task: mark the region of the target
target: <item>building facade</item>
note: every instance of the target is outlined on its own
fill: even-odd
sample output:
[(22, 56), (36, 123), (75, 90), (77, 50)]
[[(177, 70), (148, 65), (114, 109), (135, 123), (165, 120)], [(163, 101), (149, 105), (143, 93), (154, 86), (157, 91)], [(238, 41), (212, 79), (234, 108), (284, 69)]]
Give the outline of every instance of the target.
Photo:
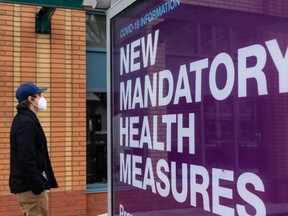
[[(0, 215), (20, 215), (20, 210), (14, 196), (10, 193), (8, 184), (9, 176), (9, 134), (11, 122), (16, 112), (16, 106), (15, 91), (20, 84), (29, 81), (34, 82), (41, 86), (49, 87), (44, 97), (48, 99), (48, 109), (39, 116), (48, 140), (50, 156), (59, 185), (59, 189), (51, 190), (49, 194), (51, 215), (93, 215), (106, 212), (105, 196), (93, 195), (87, 195), (86, 190), (86, 21), (86, 12), (81, 10), (61, 9), (56, 9), (52, 19), (51, 34), (35, 34), (35, 15), (41, 7), (4, 3), (0, 3), (1, 25), (0, 37), (1, 41), (0, 79), (1, 93), (3, 100), (3, 108), (0, 115), (1, 152), (0, 161), (1, 166), (0, 183)], [(101, 200), (100, 204), (95, 204), (95, 200)], [(92, 213), (96, 209), (97, 213)]]
[[(97, 164), (97, 160), (88, 156), (89, 128), (89, 117), (97, 122), (99, 115), (93, 110), (89, 113), (90, 107), (94, 108), (95, 98), (87, 97), (87, 92), (92, 93), (99, 97), (106, 93), (107, 89), (98, 86), (94, 89), (90, 79), (94, 79), (93, 74), (87, 74), (87, 67), (98, 67), (91, 63), (94, 57), (103, 59), (104, 52), (103, 47), (87, 48), (87, 13), (83, 10), (57, 9), (52, 17), (51, 34), (35, 34), (35, 15), (41, 7), (6, 3), (0, 2), (0, 90), (0, 95), (2, 99), (2, 107), (0, 113), (0, 215), (10, 216), (21, 215), (20, 209), (14, 195), (10, 193), (8, 184), (9, 178), (9, 141), (10, 125), (15, 114), (17, 102), (15, 98), (15, 91), (20, 83), (31, 81), (49, 88), (44, 95), (48, 102), (48, 109), (39, 116), (48, 140), (50, 156), (57, 180), (60, 188), (49, 191), (50, 209), (51, 215), (98, 215), (108, 212), (107, 181), (95, 177), (94, 169), (106, 168), (105, 159), (101, 161), (101, 165)], [(288, 18), (288, 2), (281, 0), (270, 1), (266, 0), (230, 0), (226, 1), (220, 0), (181, 0), (181, 4), (200, 6), (236, 11), (248, 12), (254, 14), (264, 14), (284, 18)], [(281, 201), (287, 201), (287, 166), (270, 167), (270, 173), (275, 172), (275, 184), (282, 188), (283, 193), (276, 197)], [(276, 143), (271, 151), (272, 160), (283, 157), (285, 147), (281, 139), (287, 139), (278, 130), (269, 137), (272, 141), (277, 136)], [(98, 142), (100, 135), (102, 140), (105, 129), (97, 127), (92, 130), (93, 137), (92, 141)], [(104, 186), (102, 190), (88, 190), (91, 183)], [(104, 111), (104, 105), (99, 112), (103, 114), (101, 121), (106, 122)], [(207, 41), (211, 41), (211, 30), (205, 34)], [(275, 117), (271, 116), (271, 122), (279, 123)], [(104, 77), (107, 72), (102, 70), (98, 73)], [(102, 141), (100, 147), (101, 152), (105, 153)], [(118, 1), (113, 1), (111, 10)], [(287, 164), (287, 159), (278, 163)], [(156, 202), (153, 208), (159, 210)], [(91, 55), (86, 52), (97, 51)], [(87, 60), (87, 55), (91, 56), (91, 60)], [(106, 63), (101, 60), (103, 68)], [(96, 154), (96, 158), (102, 156)], [(131, 1), (121, 0), (127, 2)]]

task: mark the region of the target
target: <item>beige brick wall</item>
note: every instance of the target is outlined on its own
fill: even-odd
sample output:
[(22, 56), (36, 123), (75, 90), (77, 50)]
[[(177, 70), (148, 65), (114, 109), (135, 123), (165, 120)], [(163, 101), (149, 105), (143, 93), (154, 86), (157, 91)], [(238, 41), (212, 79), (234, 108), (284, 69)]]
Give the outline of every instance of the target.
[[(50, 88), (43, 94), (48, 101), (48, 109), (44, 112), (39, 114), (40, 121), (47, 136), (52, 164), (60, 187), (54, 192), (86, 191), (86, 36), (85, 11), (65, 9), (56, 9), (52, 19), (52, 31), (51, 35), (35, 34), (35, 15), (40, 7), (15, 4), (0, 3), (0, 94), (2, 102), (2, 107), (0, 113), (0, 196), (10, 195), (8, 183), (10, 166), (9, 164), (10, 152), (9, 135), (11, 122), (16, 112), (15, 106), (18, 104), (15, 98), (15, 91), (19, 84), (28, 81), (36, 82), (40, 87), (43, 86)], [(3, 212), (0, 205), (0, 215)]]

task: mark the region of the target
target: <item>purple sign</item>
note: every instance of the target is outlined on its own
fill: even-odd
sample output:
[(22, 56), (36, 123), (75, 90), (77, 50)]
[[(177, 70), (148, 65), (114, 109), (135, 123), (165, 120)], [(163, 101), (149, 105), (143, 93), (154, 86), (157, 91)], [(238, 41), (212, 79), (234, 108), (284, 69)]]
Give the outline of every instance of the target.
[(197, 6), (184, 3), (179, 0), (158, 1), (139, 1), (127, 8), (112, 19), (112, 81), (113, 103), (112, 110), (113, 180), (113, 214), (122, 216), (135, 215), (260, 215), (288, 215), (288, 33), (288, 19), (284, 18), (215, 8)]

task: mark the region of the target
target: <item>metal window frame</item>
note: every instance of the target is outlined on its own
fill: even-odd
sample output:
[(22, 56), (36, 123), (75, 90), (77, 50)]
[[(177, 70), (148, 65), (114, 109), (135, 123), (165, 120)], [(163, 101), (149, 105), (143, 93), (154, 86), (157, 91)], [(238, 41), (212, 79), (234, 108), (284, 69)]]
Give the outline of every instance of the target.
[(121, 12), (137, 1), (138, 0), (121, 0), (123, 1), (119, 1), (108, 10), (106, 16), (106, 20), (107, 42), (107, 144), (108, 156), (107, 154), (108, 166), (108, 173), (107, 171), (108, 177), (108, 215), (113, 215), (113, 211), (112, 207), (113, 203), (113, 185), (112, 176), (113, 168), (112, 170), (113, 164), (113, 158), (112, 151), (113, 153), (112, 138), (112, 103), (112, 94), (111, 90), (112, 86), (111, 81), (112, 83), (111, 77), (112, 79), (111, 62), (111, 53), (112, 55), (111, 48), (112, 48), (111, 43), (111, 37), (112, 33), (111, 24), (111, 20)]

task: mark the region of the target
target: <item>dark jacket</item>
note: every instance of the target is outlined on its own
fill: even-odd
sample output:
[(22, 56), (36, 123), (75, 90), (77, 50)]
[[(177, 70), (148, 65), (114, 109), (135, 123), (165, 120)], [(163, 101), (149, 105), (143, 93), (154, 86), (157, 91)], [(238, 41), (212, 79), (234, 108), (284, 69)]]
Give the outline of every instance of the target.
[[(35, 113), (29, 109), (19, 109), (17, 114), (14, 118), (11, 128), (10, 137), (10, 177), (9, 182), (11, 193), (19, 193), (31, 190), (35, 194), (41, 194), (45, 189), (56, 188), (58, 187), (52, 168), (47, 147), (47, 141), (41, 125)], [(47, 181), (43, 174), (43, 170), (46, 173)]]

